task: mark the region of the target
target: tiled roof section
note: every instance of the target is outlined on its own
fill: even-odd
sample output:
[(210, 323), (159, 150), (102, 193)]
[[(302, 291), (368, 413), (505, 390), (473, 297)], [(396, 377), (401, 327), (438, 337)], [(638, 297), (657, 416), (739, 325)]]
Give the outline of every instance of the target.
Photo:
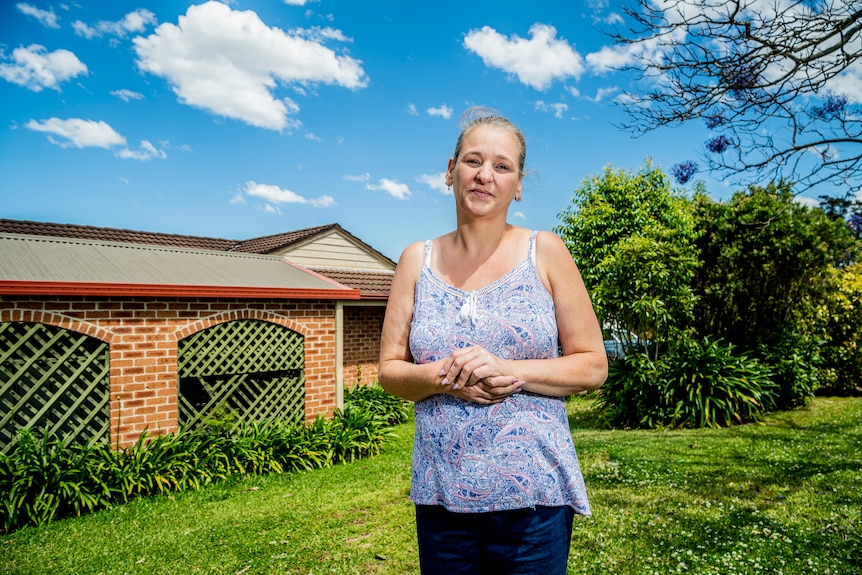
[(249, 253), (268, 254), (280, 249), (308, 238), (338, 227), (337, 223), (321, 226), (283, 233), (264, 236), (238, 242), (232, 249), (232, 251)]
[(234, 240), (149, 232), (81, 225), (37, 222), (18, 220), (0, 219), (0, 233), (4, 233), (71, 238), (88, 240), (166, 246), (201, 250), (222, 251), (230, 251), (238, 242)]
[(341, 268), (323, 268), (308, 266), (309, 269), (351, 288), (358, 289), (363, 300), (372, 299), (387, 300), (389, 295), (394, 272), (380, 271), (365, 271)]

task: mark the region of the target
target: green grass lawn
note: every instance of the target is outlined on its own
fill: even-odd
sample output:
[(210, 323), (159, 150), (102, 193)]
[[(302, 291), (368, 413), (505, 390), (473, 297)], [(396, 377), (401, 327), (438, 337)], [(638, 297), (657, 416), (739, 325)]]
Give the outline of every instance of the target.
[[(862, 399), (819, 398), (808, 409), (771, 415), (764, 424), (718, 430), (626, 431), (599, 429), (586, 401), (570, 402), (571, 421), (595, 516), (576, 519), (568, 573), (621, 574), (862, 574)], [(224, 483), (197, 491), (138, 501), (115, 509), (0, 536), (0, 573), (5, 575), (164, 574), (359, 574), (400, 575), (418, 572), (412, 506), (408, 499), (412, 423), (398, 427), (398, 436), (379, 457), (328, 469)]]

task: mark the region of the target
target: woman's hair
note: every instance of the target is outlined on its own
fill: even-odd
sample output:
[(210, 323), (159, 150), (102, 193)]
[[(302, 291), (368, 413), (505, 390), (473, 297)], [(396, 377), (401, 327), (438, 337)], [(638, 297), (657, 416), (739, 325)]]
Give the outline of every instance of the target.
[(453, 159), (457, 161), (461, 152), (464, 138), (474, 129), (481, 126), (491, 126), (507, 130), (514, 136), (520, 145), (519, 166), (519, 176), (523, 177), (525, 173), (526, 143), (523, 133), (511, 122), (495, 110), (486, 107), (474, 106), (466, 110), (459, 119), (458, 125), (461, 130), (454, 149)]

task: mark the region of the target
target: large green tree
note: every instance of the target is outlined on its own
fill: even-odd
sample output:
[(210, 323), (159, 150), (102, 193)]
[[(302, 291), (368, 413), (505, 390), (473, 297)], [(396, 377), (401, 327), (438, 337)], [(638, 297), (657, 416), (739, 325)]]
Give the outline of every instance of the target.
[(572, 204), (560, 214), (561, 224), (557, 229), (579, 266), (603, 327), (630, 352), (640, 342), (651, 342), (650, 350), (654, 355), (660, 352), (661, 344), (691, 323), (694, 300), (691, 285), (697, 263), (695, 220), (689, 202), (683, 192), (673, 187), (667, 175), (648, 161), (638, 173), (607, 167), (600, 176), (588, 178), (574, 194)]
[(814, 321), (820, 308), (838, 288), (834, 270), (858, 257), (858, 245), (844, 221), (830, 219), (822, 209), (808, 207), (796, 202), (789, 183), (776, 183), (765, 187), (753, 186), (734, 194), (728, 202), (717, 202), (702, 194), (697, 194), (695, 204), (699, 229), (703, 232), (697, 241), (702, 264), (696, 277), (695, 329), (699, 335), (717, 337), (765, 360), (773, 368), (773, 377), (780, 390), (779, 407), (790, 407), (803, 403), (815, 389), (821, 342), (826, 338), (822, 323)]

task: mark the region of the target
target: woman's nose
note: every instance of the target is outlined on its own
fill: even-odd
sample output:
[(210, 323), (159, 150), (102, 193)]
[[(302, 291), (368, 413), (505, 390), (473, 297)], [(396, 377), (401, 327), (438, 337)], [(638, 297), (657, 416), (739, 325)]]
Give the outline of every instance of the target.
[(488, 181), (487, 164), (482, 164), (477, 170), (475, 177), (475, 180), (479, 182), (484, 182)]

